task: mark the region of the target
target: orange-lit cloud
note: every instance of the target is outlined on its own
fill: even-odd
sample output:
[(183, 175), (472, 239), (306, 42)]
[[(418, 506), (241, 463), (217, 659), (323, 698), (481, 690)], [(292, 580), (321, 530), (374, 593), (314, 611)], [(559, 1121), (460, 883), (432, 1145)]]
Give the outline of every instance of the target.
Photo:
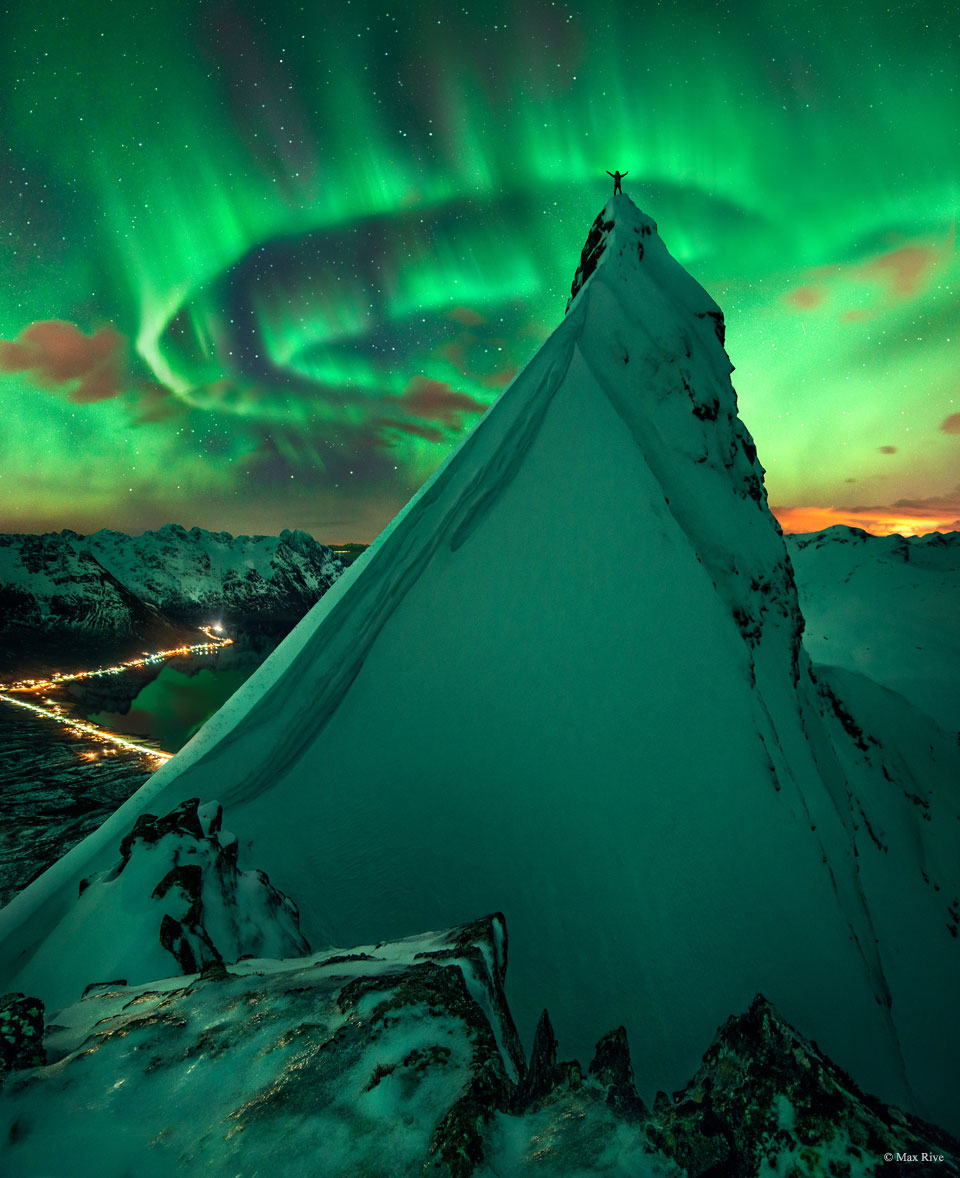
[(481, 382), (485, 388), (497, 388), (502, 389), (514, 378), (519, 370), (516, 366), (510, 366), (497, 370), (483, 377)]
[(78, 403), (91, 403), (112, 398), (120, 394), (125, 374), (126, 338), (111, 327), (103, 327), (91, 335), (86, 335), (73, 323), (57, 320), (35, 321), (26, 327), (15, 340), (0, 340), (0, 373), (27, 373), (36, 385), (49, 391), (64, 392), (69, 400)]
[(389, 437), (391, 430), (419, 437), (432, 442), (444, 441), (444, 430), (461, 429), (465, 415), (484, 412), (488, 406), (467, 394), (454, 390), (449, 383), (419, 376), (412, 379), (401, 397), (388, 399), (384, 404), (389, 414), (375, 419), (369, 424), (373, 434), (371, 444), (381, 448), (390, 444)]
[(464, 326), (471, 327), (479, 326), (486, 322), (484, 316), (471, 308), (464, 306), (460, 306), (452, 309), (448, 312), (448, 317)]
[(821, 287), (808, 284), (796, 288), (785, 295), (785, 301), (798, 309), (806, 309), (818, 306), (826, 299), (826, 292)]
[(921, 244), (900, 247), (873, 260), (862, 267), (861, 273), (869, 279), (877, 279), (895, 295), (905, 298), (917, 293), (925, 286), (942, 252), (932, 245)]
[(417, 417), (431, 419), (448, 426), (459, 426), (462, 415), (469, 413), (482, 413), (488, 406), (465, 393), (455, 391), (449, 383), (418, 376), (409, 382), (399, 403), (403, 411)]
[[(829, 301), (836, 310), (838, 304), (862, 301), (865, 286), (881, 298), (908, 299), (924, 291), (930, 284), (936, 270), (954, 256), (954, 237), (952, 233), (941, 240), (903, 243), (864, 261), (815, 267), (804, 272), (804, 282), (783, 295), (784, 302), (797, 312), (814, 310)], [(858, 322), (874, 317), (875, 310), (851, 306), (838, 311), (840, 319), (850, 322)]]
[(896, 534), (909, 535), (921, 535), (936, 531), (945, 532), (960, 530), (960, 483), (954, 490), (945, 495), (916, 500), (901, 499), (889, 505), (843, 507), (795, 506), (772, 506), (771, 509), (785, 532), (795, 533), (814, 532), (836, 525), (856, 527), (878, 535)]

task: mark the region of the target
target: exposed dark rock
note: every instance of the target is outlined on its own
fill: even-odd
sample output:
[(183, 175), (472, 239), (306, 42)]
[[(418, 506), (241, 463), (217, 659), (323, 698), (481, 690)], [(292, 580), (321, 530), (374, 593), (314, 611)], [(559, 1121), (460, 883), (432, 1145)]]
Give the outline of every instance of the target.
[[(501, 989), (506, 957), (497, 950), (502, 935), (496, 928), (502, 917), (498, 914), (451, 932), (451, 946), (416, 952), (414, 963), (402, 970), (358, 977), (344, 986), (336, 1001), (341, 1013), (351, 1015), (363, 1004), (369, 1022), (382, 1025), (401, 1017), (406, 1009), (420, 1009), (431, 1015), (456, 1018), (465, 1025), (472, 1052), (469, 1083), (436, 1125), (428, 1151), (429, 1158), (453, 1178), (468, 1178), (484, 1158), (484, 1129), (494, 1114), (512, 1107), (517, 1085), (507, 1069), (520, 1052), (512, 1020), (500, 1023), (504, 1055), (489, 1021), (471, 993), (466, 978), (480, 968), (488, 991), (498, 998), (495, 1009), (509, 1014)], [(370, 1006), (370, 996), (383, 993), (383, 1000)], [(382, 1078), (385, 1065), (380, 1063), (376, 1083)], [(487, 967), (491, 954), (496, 964), (492, 971)]]
[(698, 313), (698, 317), (702, 318), (707, 317), (713, 320), (715, 331), (721, 346), (725, 346), (725, 325), (723, 313), (718, 310)]
[(821, 680), (817, 680), (821, 693), (828, 703), (830, 708), (839, 720), (845, 731), (850, 735), (857, 747), (863, 751), (869, 751), (869, 746), (862, 727), (856, 721), (846, 706), (829, 686)]
[(934, 1169), (909, 1172), (960, 1175), (960, 1143), (942, 1130), (906, 1114), (861, 1091), (853, 1079), (783, 1021), (769, 1001), (758, 995), (746, 1014), (730, 1018), (719, 1031), (694, 1078), (675, 1096), (671, 1105), (659, 1100), (646, 1131), (651, 1143), (693, 1175), (724, 1175), (730, 1178), (752, 1178), (765, 1168), (778, 1173), (792, 1158), (803, 1159), (804, 1173), (831, 1175), (880, 1172), (885, 1154), (944, 1154), (944, 1161)]
[(180, 833), (199, 839), (203, 837), (203, 832), (198, 815), (199, 798), (193, 798), (185, 801), (161, 818), (151, 814), (143, 814), (138, 817), (132, 830), (121, 842), (120, 850), (123, 861), (120, 871), (129, 859), (133, 845), (140, 838), (147, 844), (155, 844), (169, 834)]
[(43, 1066), (46, 1062), (43, 1045), (44, 1023), (44, 1005), (39, 999), (26, 996), (21, 993), (9, 993), (0, 1000), (0, 1080), (13, 1070)]
[[(201, 809), (197, 798), (187, 800), (162, 817), (143, 813), (120, 843), (120, 860), (111, 868), (81, 882), (80, 893), (85, 902), (95, 902), (85, 895), (89, 888), (143, 879), (129, 865), (142, 854), (150, 854), (150, 869), (164, 872), (147, 896), (140, 893), (141, 882), (129, 884), (139, 890), (128, 898), (132, 911), (141, 914), (156, 909), (159, 944), (174, 957), (181, 972), (222, 977), (225, 962), (251, 956), (302, 956), (311, 950), (300, 932), (297, 905), (273, 887), (265, 873), (256, 869), (240, 871), (237, 864), (237, 841), (222, 830), (222, 807), (211, 803)], [(137, 976), (135, 959), (122, 966)], [(217, 944), (209, 929), (216, 928)]]
[(119, 978), (101, 982), (91, 982), (83, 989), (82, 998), (97, 991), (117, 989), (126, 987), (127, 983), (127, 978)]
[(520, 1113), (536, 1106), (549, 1097), (559, 1088), (570, 1086), (577, 1087), (582, 1080), (580, 1065), (575, 1061), (557, 1063), (557, 1043), (548, 1012), (543, 1010), (535, 1031), (530, 1060), (526, 1073), (514, 1096), (513, 1107)]
[[(134, 1174), (143, 1150), (164, 1139), (186, 1170), (223, 1175), (252, 1172), (252, 1160), (269, 1156), (278, 1173), (302, 1173), (302, 1158), (311, 1157), (328, 1178), (389, 1172), (463, 1178), (478, 1174), (571, 1175), (657, 1173), (666, 1178), (753, 1178), (774, 1174), (827, 1178), (896, 1174), (960, 1178), (960, 1145), (941, 1130), (880, 1102), (787, 1025), (763, 997), (721, 1027), (693, 1079), (671, 1099), (660, 1091), (649, 1113), (637, 1095), (624, 1028), (602, 1037), (586, 1077), (575, 1064), (558, 1063), (555, 1035), (545, 1012), (538, 1026), (529, 1070), (514, 1066), (519, 1049), (502, 995), (503, 921), (498, 914), (460, 928), (393, 943), (381, 958), (362, 950), (282, 963), (207, 966), (198, 984), (162, 989), (106, 983), (89, 993), (68, 1026), (47, 1027), (49, 1067), (37, 1049), (43, 1029), (43, 1008), (16, 994), (0, 1004), (5, 1047), (17, 1039), (14, 1067), (31, 1068), (5, 1087), (0, 1109), (0, 1149), (29, 1150), (39, 1111), (57, 1130), (60, 1170), (66, 1173), (71, 1154), (99, 1136), (106, 1140), (117, 1117), (124, 1117), (124, 1136), (104, 1155), (105, 1178)], [(29, 1152), (17, 1155), (22, 1173), (49, 1170), (49, 1149), (45, 1169), (33, 1166)], [(237, 1061), (252, 1059), (257, 1067), (237, 1071)], [(885, 1164), (887, 1154), (915, 1160)], [(144, 1101), (144, 1076), (154, 1098)], [(179, 891), (174, 879), (164, 898)]]
[(607, 237), (614, 224), (613, 220), (605, 220), (601, 212), (595, 220), (589, 232), (581, 255), (581, 259), (572, 284), (570, 298), (567, 304), (567, 312), (582, 287), (593, 273), (603, 253)]
[(606, 1103), (626, 1119), (635, 1121), (650, 1115), (636, 1089), (625, 1027), (621, 1026), (607, 1034), (598, 1042), (594, 1058), (589, 1066), (588, 1074), (606, 1093)]

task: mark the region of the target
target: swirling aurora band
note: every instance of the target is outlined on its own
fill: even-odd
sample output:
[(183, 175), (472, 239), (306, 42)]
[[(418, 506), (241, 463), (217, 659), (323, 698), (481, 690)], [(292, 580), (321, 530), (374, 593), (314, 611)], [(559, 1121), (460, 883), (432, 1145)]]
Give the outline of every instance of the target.
[(668, 247), (724, 306), (742, 411), (767, 468), (770, 497), (787, 528), (849, 521), (876, 531), (949, 529), (960, 516), (956, 211), (960, 194), (955, 53), (960, 20), (955, 4), (701, 4), (575, 6), (562, 3), (380, 6), (356, 0), (332, 8), (261, 2), (73, 5), (13, 5), (0, 36), (5, 234), (0, 240), (0, 387), (7, 423), (0, 458), (3, 530), (158, 526), (171, 521), (249, 532), (299, 526), (326, 540), (371, 539), (445, 455), (558, 322), (587, 227), (607, 196), (606, 168), (628, 169), (627, 192), (657, 220)]

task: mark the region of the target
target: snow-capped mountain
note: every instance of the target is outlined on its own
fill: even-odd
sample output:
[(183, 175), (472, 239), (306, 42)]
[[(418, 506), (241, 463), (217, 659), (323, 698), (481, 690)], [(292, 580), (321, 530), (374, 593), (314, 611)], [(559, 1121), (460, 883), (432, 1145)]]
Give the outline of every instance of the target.
[(95, 635), (123, 636), (141, 631), (146, 624), (161, 617), (194, 625), (220, 618), (235, 623), (252, 617), (292, 623), (304, 615), (340, 574), (342, 566), (331, 550), (303, 532), (284, 530), (278, 537), (233, 536), (173, 524), (135, 537), (107, 529), (85, 537), (67, 530), (57, 534), (0, 536), (0, 631), (56, 629)]
[(960, 533), (933, 533), (922, 537), (876, 536), (845, 526), (834, 526), (822, 532), (785, 537), (796, 573), (801, 608), (806, 622), (804, 643), (813, 661), (857, 672), (898, 693), (939, 722), (948, 733), (960, 728)]
[(158, 613), (101, 565), (83, 545), (83, 538), (69, 532), (57, 534), (0, 536), (0, 630), (6, 631), (18, 628), (79, 631), (94, 634), (131, 634)]
[(86, 548), (106, 570), (138, 597), (152, 603), (172, 617), (191, 619), (216, 613), (229, 617), (264, 614), (296, 621), (324, 594), (343, 569), (334, 553), (305, 532), (284, 530), (277, 536), (234, 536), (171, 524), (135, 538), (104, 529), (85, 538)]
[(215, 787), (230, 827), (276, 888), (298, 900), (303, 934), (314, 946), (375, 941), (453, 924), (495, 907), (509, 913), (515, 940), (509, 995), (525, 1040), (545, 1003), (566, 1051), (589, 1051), (597, 1026), (624, 1024), (636, 1043), (639, 1095), (684, 1082), (715, 1027), (761, 992), (865, 1087), (917, 1114), (957, 1125), (955, 1081), (960, 1029), (954, 983), (959, 971), (958, 747), (937, 725), (890, 692), (847, 670), (815, 675), (801, 641), (803, 626), (789, 555), (767, 504), (755, 448), (737, 413), (719, 307), (667, 252), (654, 223), (622, 195), (609, 202), (590, 231), (565, 319), (453, 455), (221, 711), (117, 813), (0, 913), (0, 987), (21, 989), (59, 1008), (91, 981), (86, 938), (65, 936), (80, 880), (111, 866), (117, 842), (144, 809), (160, 814)]

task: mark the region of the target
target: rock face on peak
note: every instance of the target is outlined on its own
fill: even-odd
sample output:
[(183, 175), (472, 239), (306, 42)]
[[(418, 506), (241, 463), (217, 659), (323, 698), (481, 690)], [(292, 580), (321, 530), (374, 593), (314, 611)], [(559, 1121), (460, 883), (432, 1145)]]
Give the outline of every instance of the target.
[[(315, 945), (379, 941), (495, 908), (510, 912), (515, 941), (509, 992), (525, 1041), (546, 1005), (558, 1040), (585, 1059), (598, 1026), (619, 1026), (644, 1049), (632, 1060), (639, 1097), (684, 1081), (716, 1026), (760, 991), (865, 1085), (920, 1115), (950, 1121), (960, 1108), (950, 1094), (960, 1047), (960, 1014), (953, 991), (960, 961), (956, 927), (960, 753), (942, 732), (888, 722), (891, 699), (852, 678), (820, 680), (801, 644), (802, 623), (789, 555), (766, 499), (755, 448), (738, 416), (718, 305), (670, 255), (652, 222), (624, 196), (605, 206), (566, 318), (449, 459), (229, 703), (104, 826), (0, 913), (0, 983), (41, 997), (71, 979), (30, 965), (73, 902), (79, 879), (111, 867), (118, 839), (143, 810), (162, 814), (215, 786), (237, 836), (277, 889), (298, 899), (304, 935)], [(609, 553), (601, 567), (583, 553)]]
[(803, 623), (790, 561), (784, 549), (781, 530), (769, 511), (755, 444), (738, 415), (737, 397), (728, 377), (734, 369), (724, 349), (725, 330), (722, 310), (700, 285), (670, 255), (653, 222), (624, 195), (612, 197), (591, 228), (572, 287), (567, 316), (581, 321), (575, 352), (619, 416), (659, 486), (665, 507), (693, 546), (742, 635), (753, 663), (768, 661), (780, 672), (785, 658), (796, 680)]

